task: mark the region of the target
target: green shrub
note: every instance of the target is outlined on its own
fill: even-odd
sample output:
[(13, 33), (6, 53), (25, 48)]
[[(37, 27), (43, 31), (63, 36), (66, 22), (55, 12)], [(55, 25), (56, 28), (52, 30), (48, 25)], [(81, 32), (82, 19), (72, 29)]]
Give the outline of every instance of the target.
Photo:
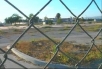
[(52, 20), (48, 20), (47, 19), (46, 24), (52, 25), (53, 23), (53, 21)]
[(59, 30), (60, 31), (70, 30), (70, 27), (65, 27)]

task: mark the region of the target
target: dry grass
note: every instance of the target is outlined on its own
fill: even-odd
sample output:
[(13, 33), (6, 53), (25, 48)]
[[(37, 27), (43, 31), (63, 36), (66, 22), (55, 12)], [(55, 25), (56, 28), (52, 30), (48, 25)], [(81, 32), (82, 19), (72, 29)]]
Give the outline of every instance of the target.
[(64, 27), (58, 31), (63, 31), (70, 30), (72, 28), (67, 26), (65, 27)]
[(6, 31), (0, 30), (0, 34), (8, 34), (8, 32)]
[[(38, 41), (24, 42), (26, 41), (22, 42), (24, 41), (17, 43), (15, 47), (20, 51), (30, 56), (40, 59), (45, 61), (49, 61), (53, 56), (56, 51), (56, 49), (55, 44), (48, 40), (38, 40)], [(74, 62), (69, 58), (68, 58), (60, 52), (58, 52), (58, 53), (54, 59), (53, 62), (55, 63), (59, 63), (72, 65), (79, 61), (79, 60), (86, 54), (81, 52), (86, 51), (90, 48), (88, 46), (82, 45), (74, 45), (68, 42), (64, 42), (60, 48), (59, 49), (66, 54), (75, 60), (77, 61), (75, 62)], [(92, 61), (97, 59), (101, 59), (102, 57), (101, 53), (95, 48), (94, 47), (85, 59), (83, 63), (85, 64)], [(56, 40), (57, 43), (61, 42), (57, 40)], [(98, 49), (102, 49), (102, 47), (100, 46), (97, 47), (101, 47)]]
[[(102, 26), (102, 25), (95, 25), (91, 26), (82, 26), (86, 31), (90, 31), (94, 32), (99, 31)], [(82, 31), (82, 29), (78, 26), (76, 26), (75, 30), (78, 31)]]

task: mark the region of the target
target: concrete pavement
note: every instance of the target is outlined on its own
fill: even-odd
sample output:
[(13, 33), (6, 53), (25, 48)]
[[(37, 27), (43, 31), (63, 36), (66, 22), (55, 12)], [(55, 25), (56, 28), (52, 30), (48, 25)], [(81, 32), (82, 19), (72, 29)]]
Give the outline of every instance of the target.
[[(35, 69), (40, 68), (40, 67), (33, 65), (33, 64), (22, 61), (18, 61), (16, 57), (14, 55), (10, 54), (9, 53), (8, 57), (13, 60), (14, 60), (22, 65), (26, 68), (28, 69), (31, 68)], [(9, 69), (13, 68), (11, 69), (17, 68), (18, 69), (22, 69), (24, 68), (20, 66), (11, 61), (7, 60), (4, 64), (4, 66), (6, 69), (11, 68)], [(4, 58), (3, 55), (5, 54), (0, 54), (0, 58), (3, 62)]]
[[(31, 68), (35, 69), (39, 68), (41, 68), (30, 63), (25, 62), (27, 61), (22, 61), (18, 60), (16, 56), (12, 54), (9, 53), (8, 55), (8, 59), (9, 58), (19, 63), (23, 66), (24, 66), (24, 68), (28, 68), (26, 69)], [(16, 68), (19, 69), (23, 69), (23, 67), (20, 66), (9, 60), (6, 60), (6, 61), (2, 67), (2, 68), (0, 68), (1, 69), (5, 69), (3, 68), (8, 69), (11, 68), (9, 69), (13, 68), (12, 69)], [(4, 54), (1, 50), (0, 52), (0, 65), (4, 60), (4, 56), (3, 58)], [(7, 46), (11, 44), (12, 43), (2, 43), (1, 45), (0, 43), (0, 48), (2, 48)]]

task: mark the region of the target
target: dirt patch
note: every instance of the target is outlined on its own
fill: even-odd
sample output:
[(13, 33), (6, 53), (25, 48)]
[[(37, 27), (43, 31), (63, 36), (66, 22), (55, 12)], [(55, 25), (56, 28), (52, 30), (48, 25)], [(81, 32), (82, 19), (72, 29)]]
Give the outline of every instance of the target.
[[(24, 53), (35, 58), (37, 58), (41, 60), (48, 61), (52, 58), (55, 53), (57, 49), (56, 50), (56, 45), (52, 42), (48, 40), (39, 40), (37, 41), (26, 42), (24, 41), (23, 43), (23, 41), (16, 44), (15, 48)], [(75, 45), (71, 43), (67, 42), (64, 42), (59, 48), (59, 50), (61, 50), (61, 51), (67, 55), (67, 57), (64, 55), (59, 51), (57, 55), (55, 57), (52, 61), (54, 63), (58, 63), (72, 65), (76, 64), (82, 57), (83, 59), (83, 57), (90, 47), (85, 45), (80, 45), (82, 44), (78, 45)], [(101, 59), (102, 57), (101, 53), (95, 48), (93, 46), (93, 48), (87, 56), (82, 63), (82, 64), (86, 65), (90, 63), (90, 62), (94, 60)], [(55, 39), (56, 43), (60, 43), (60, 41), (56, 40)], [(101, 46), (97, 46), (101, 48), (98, 49), (102, 49)]]

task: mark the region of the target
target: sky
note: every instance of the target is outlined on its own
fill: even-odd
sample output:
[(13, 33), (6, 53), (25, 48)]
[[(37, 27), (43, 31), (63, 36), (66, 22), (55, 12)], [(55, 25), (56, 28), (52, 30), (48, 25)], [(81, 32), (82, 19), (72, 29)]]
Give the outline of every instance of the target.
[[(28, 16), (29, 16), (30, 13), (36, 14), (42, 7), (43, 6), (50, 0), (7, 0), (10, 2), (18, 8)], [(46, 16), (49, 18), (55, 18), (56, 14), (59, 13), (61, 14), (61, 18), (66, 18), (73, 17), (73, 15), (71, 15), (71, 13), (63, 6), (59, 0), (52, 0), (52, 2), (39, 14), (37, 16), (42, 19)], [(77, 16), (82, 12), (91, 1), (92, 0), (62, 0), (73, 13)], [(16, 14), (20, 15), (21, 16), (25, 19), (25, 17), (23, 16), (16, 10), (10, 5), (6, 2), (4, 1), (6, 0), (0, 0), (0, 21), (3, 22), (4, 22), (4, 19), (11, 16), (11, 15), (15, 13)], [(101, 16), (101, 15), (100, 11), (99, 11), (94, 3), (92, 3), (92, 4), (88, 9), (81, 17), (88, 17)], [(102, 11), (102, 0), (95, 0), (98, 5)]]

